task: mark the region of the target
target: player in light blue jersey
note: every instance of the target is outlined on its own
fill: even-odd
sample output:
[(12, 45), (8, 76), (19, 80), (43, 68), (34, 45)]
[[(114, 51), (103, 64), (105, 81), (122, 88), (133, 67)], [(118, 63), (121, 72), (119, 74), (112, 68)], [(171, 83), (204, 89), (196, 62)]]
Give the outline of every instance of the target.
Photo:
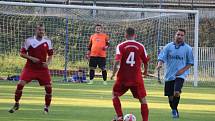
[(165, 63), (165, 78), (164, 76), (165, 82), (165, 88), (164, 90), (165, 96), (168, 96), (169, 102), (169, 104), (172, 110), (172, 117), (175, 118), (179, 118), (179, 116), (178, 109), (177, 109), (180, 99), (181, 90), (183, 86), (184, 81), (186, 77), (189, 73), (189, 69), (194, 63), (194, 59), (191, 46), (184, 42), (184, 40), (186, 32), (184, 29), (178, 29), (175, 35), (175, 41), (168, 43), (161, 52), (158, 57), (158, 63), (156, 68), (159, 69), (161, 68), (164, 63)]

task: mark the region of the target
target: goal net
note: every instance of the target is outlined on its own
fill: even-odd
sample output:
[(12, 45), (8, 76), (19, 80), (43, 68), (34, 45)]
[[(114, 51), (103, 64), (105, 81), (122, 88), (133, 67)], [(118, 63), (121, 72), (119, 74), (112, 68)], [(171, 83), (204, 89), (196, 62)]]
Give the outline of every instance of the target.
[[(85, 57), (87, 50), (90, 35), (94, 34), (94, 26), (98, 23), (103, 25), (104, 32), (108, 34), (110, 38), (110, 46), (107, 52), (107, 69), (109, 73), (111, 71), (114, 60), (115, 48), (117, 44), (125, 40), (124, 36), (126, 27), (133, 27), (136, 31), (137, 36), (136, 40), (144, 45), (150, 58), (149, 67), (149, 73), (154, 73), (154, 70), (157, 63), (157, 56), (162, 47), (169, 42), (173, 41), (174, 35), (178, 28), (183, 28), (187, 30), (186, 38), (186, 42), (194, 48), (195, 64), (188, 79), (188, 82), (195, 82), (195, 86), (197, 83), (193, 80), (198, 80), (197, 58), (198, 34), (198, 12), (190, 10), (175, 10), (132, 8), (101, 7), (91, 6), (56, 5), (52, 4), (22, 3), (4, 2), (0, 1), (0, 55), (1, 61), (0, 76), (17, 75), (21, 72), (26, 60), (19, 57), (19, 51), (24, 40), (29, 37), (34, 36), (35, 26), (36, 23), (42, 23), (45, 25), (46, 35), (52, 40), (54, 51), (53, 61), (49, 68), (54, 79), (61, 80), (67, 80), (75, 72), (79, 69), (84, 69), (88, 76), (88, 61)], [(163, 73), (162, 69), (161, 73)]]

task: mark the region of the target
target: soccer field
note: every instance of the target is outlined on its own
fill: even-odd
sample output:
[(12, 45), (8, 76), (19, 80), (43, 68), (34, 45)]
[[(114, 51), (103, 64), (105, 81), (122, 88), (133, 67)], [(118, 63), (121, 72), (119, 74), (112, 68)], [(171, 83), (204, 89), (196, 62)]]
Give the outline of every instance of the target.
[[(8, 109), (10, 109), (14, 102), (14, 93), (16, 82), (0, 81), (0, 121), (111, 121), (111, 120), (115, 114), (112, 104), (111, 93), (113, 81), (109, 81), (109, 84), (106, 86), (102, 85), (102, 81), (96, 81), (94, 85), (81, 84), (65, 83), (55, 82), (53, 85), (53, 98), (51, 107), (48, 115), (43, 115), (44, 96), (44, 92), (43, 88), (38, 86), (38, 83), (34, 82), (30, 83), (24, 88), (24, 92), (20, 104), (20, 110), (12, 114), (8, 113)], [(186, 121), (214, 121), (215, 117), (215, 93), (214, 88), (204, 88), (184, 87), (181, 102), (179, 106), (180, 118), (175, 120)], [(148, 94), (147, 100), (148, 98), (149, 108), (150, 112), (149, 121), (172, 121), (169, 108), (166, 97), (163, 96), (163, 86), (146, 80), (146, 86)], [(141, 121), (141, 117), (139, 109), (140, 106), (138, 100), (132, 98), (130, 92), (122, 97), (121, 98), (124, 114), (129, 113), (133, 113), (137, 117), (137, 121)]]

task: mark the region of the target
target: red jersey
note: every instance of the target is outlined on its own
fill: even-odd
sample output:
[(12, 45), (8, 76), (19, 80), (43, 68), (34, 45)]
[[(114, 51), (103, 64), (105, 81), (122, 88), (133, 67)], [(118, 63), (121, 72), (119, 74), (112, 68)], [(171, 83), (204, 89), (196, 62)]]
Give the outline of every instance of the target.
[(51, 40), (47, 38), (43, 37), (42, 40), (39, 41), (35, 38), (37, 37), (31, 37), (27, 39), (24, 43), (22, 48), (21, 49), (21, 53), (28, 54), (30, 56), (35, 57), (39, 59), (40, 59), (40, 63), (34, 63), (30, 60), (28, 58), (25, 66), (25, 68), (40, 70), (44, 70), (48, 69), (42, 66), (42, 62), (46, 62), (47, 56), (49, 56), (53, 55), (53, 49), (51, 44)]
[(143, 83), (141, 67), (142, 67), (142, 63), (147, 64), (148, 60), (147, 54), (145, 48), (141, 43), (137, 42), (134, 40), (128, 40), (126, 41), (121, 43), (117, 45), (116, 51), (116, 55), (115, 60), (121, 61), (120, 62), (120, 66), (119, 70), (117, 74), (117, 82), (115, 83), (122, 83), (126, 86), (134, 86), (140, 84), (138, 83), (142, 84)]

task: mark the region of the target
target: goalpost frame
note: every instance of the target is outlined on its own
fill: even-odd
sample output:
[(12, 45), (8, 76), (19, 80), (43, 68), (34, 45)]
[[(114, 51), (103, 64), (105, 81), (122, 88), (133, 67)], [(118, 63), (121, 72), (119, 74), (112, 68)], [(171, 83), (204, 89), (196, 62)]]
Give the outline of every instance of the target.
[(37, 7), (44, 7), (55, 8), (59, 8), (78, 9), (93, 10), (97, 10), (118, 11), (143, 12), (158, 12), (163, 13), (161, 12), (168, 13), (187, 13), (194, 14), (195, 16), (195, 26), (194, 31), (195, 35), (194, 40), (195, 38), (194, 45), (194, 81), (193, 86), (198, 86), (198, 41), (199, 19), (199, 11), (197, 10), (185, 10), (167, 9), (160, 9), (142, 8), (133, 8), (115, 7), (110, 7), (92, 6), (88, 6), (76, 5), (72, 5), (54, 4), (49, 4), (33, 3), (15, 2), (10, 2), (0, 1), (0, 5), (5, 5), (20, 6)]

